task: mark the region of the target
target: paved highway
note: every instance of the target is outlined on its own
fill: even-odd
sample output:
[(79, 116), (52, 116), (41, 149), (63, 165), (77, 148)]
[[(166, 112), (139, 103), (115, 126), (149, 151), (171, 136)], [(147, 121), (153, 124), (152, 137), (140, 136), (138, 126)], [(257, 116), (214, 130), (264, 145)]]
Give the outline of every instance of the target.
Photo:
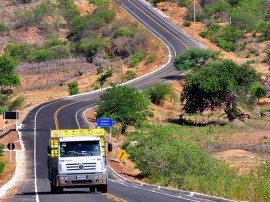
[[(47, 149), (50, 129), (81, 128), (89, 127), (82, 115), (85, 109), (94, 106), (99, 97), (105, 90), (98, 91), (84, 94), (64, 99), (42, 104), (31, 111), (23, 122), (20, 130), (25, 147), (26, 152), (27, 172), (24, 181), (18, 185), (16, 193), (14, 197), (7, 199), (10, 201), (43, 201), (41, 202), (54, 201), (64, 202), (75, 201), (136, 201), (165, 201), (169, 202), (174, 201), (200, 201), (190, 196), (163, 190), (157, 190), (150, 187), (140, 186), (130, 183), (125, 183), (114, 176), (110, 173), (110, 180), (107, 194), (95, 193), (89, 193), (87, 189), (66, 189), (63, 194), (51, 195), (49, 188), (49, 182), (47, 178)], [(184, 34), (165, 19), (153, 11), (151, 7), (139, 0), (119, 0), (119, 5), (157, 37), (165, 43), (169, 50), (168, 63), (156, 71), (140, 78), (126, 83), (125, 85), (135, 86), (141, 89), (146, 88), (157, 83), (169, 82), (180, 77), (183, 73), (174, 70), (171, 58), (175, 57), (179, 53), (184, 50), (191, 47), (199, 47), (199, 44)]]

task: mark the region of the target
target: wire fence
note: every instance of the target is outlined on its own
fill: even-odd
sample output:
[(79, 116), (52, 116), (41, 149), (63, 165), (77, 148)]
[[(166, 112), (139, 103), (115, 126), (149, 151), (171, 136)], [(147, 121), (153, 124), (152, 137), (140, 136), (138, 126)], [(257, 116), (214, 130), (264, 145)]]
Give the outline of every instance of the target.
[(28, 64), (22, 64), (17, 67), (17, 73), (20, 75), (23, 85), (14, 89), (15, 91), (20, 92), (27, 90), (34, 90), (47, 89), (54, 86), (58, 85), (78, 76), (83, 73), (96, 71), (96, 66), (90, 63), (84, 58), (73, 58), (69, 59), (66, 59), (54, 61), (37, 63), (32, 64), (26, 63)]
[(245, 142), (244, 140), (242, 141), (236, 141), (228, 143), (219, 143), (219, 144), (208, 142), (202, 145), (200, 145), (204, 150), (211, 153), (214, 152), (224, 151), (226, 150), (239, 149), (248, 151), (252, 152), (261, 153), (269, 153), (270, 155), (270, 142), (260, 143), (262, 144), (256, 144), (248, 142), (249, 141)]

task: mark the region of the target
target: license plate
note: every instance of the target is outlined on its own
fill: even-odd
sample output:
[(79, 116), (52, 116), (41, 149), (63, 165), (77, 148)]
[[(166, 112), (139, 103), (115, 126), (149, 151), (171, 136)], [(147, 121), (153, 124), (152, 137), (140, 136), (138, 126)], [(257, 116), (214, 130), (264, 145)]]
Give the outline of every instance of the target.
[(80, 175), (78, 175), (77, 178), (77, 180), (85, 180), (86, 178), (85, 174), (84, 176)]

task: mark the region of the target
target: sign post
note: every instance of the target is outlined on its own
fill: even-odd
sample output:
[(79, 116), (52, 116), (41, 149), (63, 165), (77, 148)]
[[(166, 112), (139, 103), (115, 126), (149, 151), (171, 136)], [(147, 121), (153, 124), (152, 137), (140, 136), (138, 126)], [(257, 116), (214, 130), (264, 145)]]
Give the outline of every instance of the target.
[(125, 150), (120, 150), (122, 151), (118, 152), (117, 156), (120, 161), (121, 165), (120, 163), (121, 167), (121, 174), (123, 174), (124, 161), (128, 156), (128, 155)]
[(15, 147), (14, 143), (10, 142), (11, 143), (8, 143), (7, 147), (10, 151), (10, 162), (12, 162), (12, 152), (15, 148)]

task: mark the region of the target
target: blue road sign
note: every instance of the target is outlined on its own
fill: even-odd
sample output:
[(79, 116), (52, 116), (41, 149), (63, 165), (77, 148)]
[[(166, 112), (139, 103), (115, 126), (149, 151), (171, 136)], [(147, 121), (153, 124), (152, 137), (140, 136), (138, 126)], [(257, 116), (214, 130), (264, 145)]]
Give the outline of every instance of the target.
[(98, 118), (97, 121), (97, 125), (95, 126), (100, 127), (112, 127), (113, 125), (113, 120), (110, 118)]

